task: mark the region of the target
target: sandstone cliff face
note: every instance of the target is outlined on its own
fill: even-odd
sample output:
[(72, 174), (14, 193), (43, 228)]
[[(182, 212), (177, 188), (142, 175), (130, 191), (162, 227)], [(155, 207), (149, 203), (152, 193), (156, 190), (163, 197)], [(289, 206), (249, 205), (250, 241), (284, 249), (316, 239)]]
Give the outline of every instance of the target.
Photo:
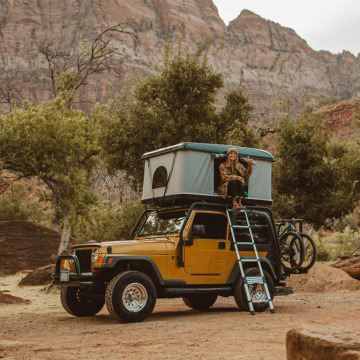
[[(23, 96), (37, 103), (47, 99), (50, 95), (41, 82), (46, 73), (46, 63), (38, 51), (37, 44), (51, 41), (55, 44), (74, 49), (94, 38), (102, 30), (118, 22), (133, 19), (138, 23), (136, 30), (143, 44), (135, 50), (129, 38), (116, 38), (115, 43), (124, 57), (121, 63), (124, 76), (129, 77), (135, 73), (142, 77), (156, 73), (155, 66), (161, 62), (163, 43), (163, 35), (175, 40), (180, 33), (180, 22), (185, 23), (187, 40), (194, 49), (196, 43), (213, 36), (215, 47), (222, 45), (221, 51), (209, 53), (209, 61), (217, 70), (227, 72), (226, 90), (245, 85), (251, 97), (259, 119), (270, 120), (274, 117), (271, 104), (273, 97), (293, 99), (298, 104), (305, 92), (315, 97), (321, 93), (325, 97), (336, 96), (347, 98), (360, 96), (360, 59), (347, 52), (336, 55), (323, 51), (317, 52), (313, 50), (293, 30), (264, 19), (246, 9), (227, 27), (220, 18), (216, 8), (211, 0), (133, 0), (126, 1), (114, 0), (27, 0), (3, 0), (0, 4), (0, 59), (2, 72), (11, 77), (15, 76), (22, 81)], [(82, 98), (97, 101), (105, 99), (108, 85), (118, 86), (123, 78), (110, 75), (94, 78), (92, 85), (81, 94)]]
[(360, 109), (360, 103), (359, 99), (352, 99), (350, 100), (344, 100), (338, 103), (325, 105), (316, 110), (316, 114), (320, 115), (323, 123), (326, 127), (333, 135), (338, 136), (346, 140), (358, 138), (360, 134), (360, 130), (357, 123), (360, 120), (356, 118), (356, 116)]
[[(242, 84), (246, 85), (255, 100), (258, 110), (269, 112), (271, 97), (275, 95), (281, 98), (288, 98), (298, 102), (306, 92), (315, 96), (321, 94), (326, 97), (337, 95), (342, 98), (349, 98), (358, 94), (360, 83), (359, 59), (346, 52), (339, 55), (334, 55), (326, 51), (317, 52), (311, 49), (304, 40), (299, 37), (292, 29), (285, 28), (276, 23), (268, 21), (249, 11), (243, 11), (238, 18), (229, 24), (228, 34), (234, 49), (231, 56), (232, 68)], [(235, 77), (230, 78), (230, 86), (236, 86)]]

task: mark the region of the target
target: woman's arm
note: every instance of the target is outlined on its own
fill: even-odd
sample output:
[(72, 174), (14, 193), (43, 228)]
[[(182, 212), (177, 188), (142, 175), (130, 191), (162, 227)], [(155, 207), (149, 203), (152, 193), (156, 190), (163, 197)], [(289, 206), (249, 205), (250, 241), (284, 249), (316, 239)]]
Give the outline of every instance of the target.
[(221, 180), (224, 182), (227, 182), (233, 180), (239, 181), (243, 182), (244, 181), (243, 177), (236, 175), (231, 174), (227, 174), (227, 170), (224, 164), (222, 162), (219, 167)]
[(245, 178), (248, 179), (249, 179), (253, 171), (253, 159), (252, 159), (248, 157), (247, 156), (248, 165), (246, 171)]

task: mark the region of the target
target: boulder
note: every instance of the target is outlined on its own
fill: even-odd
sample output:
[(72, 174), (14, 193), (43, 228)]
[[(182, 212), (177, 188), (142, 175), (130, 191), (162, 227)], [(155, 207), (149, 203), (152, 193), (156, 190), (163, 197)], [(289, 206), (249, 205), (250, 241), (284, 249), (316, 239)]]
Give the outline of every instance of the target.
[(286, 336), (286, 340), (287, 360), (360, 360), (360, 333), (352, 330), (348, 330), (344, 328), (327, 326), (325, 327), (306, 326), (299, 328), (290, 330)]
[(341, 291), (345, 290), (350, 291), (355, 291), (360, 290), (360, 282), (354, 279), (341, 269), (338, 269), (331, 266), (320, 263), (315, 263), (315, 265), (311, 268), (307, 274), (298, 274), (291, 276), (287, 282), (287, 286), (292, 286), (295, 292), (314, 292), (321, 293)]
[(29, 286), (46, 285), (52, 282), (52, 274), (54, 273), (55, 269), (55, 264), (51, 264), (39, 268), (34, 270), (30, 272), (20, 281), (19, 285), (22, 286)]
[(351, 276), (351, 277), (355, 279), (360, 280), (360, 256), (355, 257), (343, 260), (341, 260), (332, 265), (335, 268), (341, 269)]
[(342, 269), (342, 268), (351, 266), (356, 264), (360, 264), (360, 256), (356, 256), (356, 257), (349, 258), (337, 261), (337, 262), (332, 265), (334, 268), (338, 268)]
[(30, 304), (31, 302), (30, 300), (21, 298), (19, 297), (8, 294), (4, 294), (6, 293), (0, 291), (0, 304)]

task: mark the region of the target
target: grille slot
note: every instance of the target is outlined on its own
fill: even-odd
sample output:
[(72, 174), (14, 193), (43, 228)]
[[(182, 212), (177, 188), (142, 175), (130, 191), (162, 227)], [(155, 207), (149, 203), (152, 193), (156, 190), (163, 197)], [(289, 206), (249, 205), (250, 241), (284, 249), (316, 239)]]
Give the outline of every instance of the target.
[(80, 266), (80, 272), (91, 272), (91, 255), (93, 250), (92, 249), (88, 249), (86, 250), (77, 250), (76, 249), (75, 254), (78, 258)]

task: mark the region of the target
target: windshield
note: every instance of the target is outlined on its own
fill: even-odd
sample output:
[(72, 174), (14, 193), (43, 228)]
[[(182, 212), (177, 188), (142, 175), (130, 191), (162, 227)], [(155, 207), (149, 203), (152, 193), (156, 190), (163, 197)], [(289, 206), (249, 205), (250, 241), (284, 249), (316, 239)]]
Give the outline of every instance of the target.
[(186, 210), (180, 210), (182, 211), (160, 213), (154, 212), (150, 213), (143, 224), (138, 233), (138, 237), (139, 236), (160, 235), (173, 234), (179, 233), (184, 222), (186, 215)]

